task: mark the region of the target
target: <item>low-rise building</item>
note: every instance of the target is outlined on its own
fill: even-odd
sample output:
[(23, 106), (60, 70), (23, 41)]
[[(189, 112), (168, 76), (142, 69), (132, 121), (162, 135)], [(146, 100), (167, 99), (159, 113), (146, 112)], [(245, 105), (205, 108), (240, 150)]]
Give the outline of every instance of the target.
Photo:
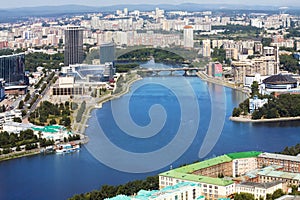
[(261, 99), (260, 99), (255, 95), (254, 97), (249, 99), (249, 107), (250, 113), (252, 113), (256, 110), (257, 110), (267, 103), (268, 103), (268, 99), (267, 98)]
[(236, 184), (236, 193), (248, 193), (253, 194), (255, 199), (259, 199), (261, 198), (266, 199), (267, 194), (271, 194), (275, 192), (278, 189), (282, 189), (283, 187), (283, 183), (279, 181), (275, 181), (277, 182), (263, 183), (245, 182), (238, 184)]
[(300, 173), (300, 156), (293, 156), (280, 154), (270, 153), (265, 153), (267, 152), (260, 154), (257, 159), (258, 159), (258, 167), (261, 168), (265, 166), (276, 165), (282, 166), (283, 167), (283, 171), (289, 172), (293, 172)]
[(202, 200), (206, 199), (202, 196), (200, 196), (201, 192), (200, 185), (198, 184), (187, 182), (183, 182), (175, 185), (166, 187), (160, 190), (151, 190), (153, 191), (140, 190), (136, 195), (129, 197), (130, 196), (120, 195), (116, 196), (116, 197), (104, 199), (107, 200), (175, 200), (173, 199), (182, 200)]
[(235, 182), (228, 177), (238, 176), (248, 170), (251, 170), (257, 168), (257, 164), (256, 159), (261, 152), (252, 151), (248, 152), (243, 152), (233, 153), (216, 157), (214, 158), (188, 165), (159, 174), (159, 184), (161, 188), (174, 185), (181, 182), (186, 182), (186, 181), (200, 184), (201, 188), (202, 195), (207, 199), (215, 200), (221, 198), (227, 198), (235, 192)]

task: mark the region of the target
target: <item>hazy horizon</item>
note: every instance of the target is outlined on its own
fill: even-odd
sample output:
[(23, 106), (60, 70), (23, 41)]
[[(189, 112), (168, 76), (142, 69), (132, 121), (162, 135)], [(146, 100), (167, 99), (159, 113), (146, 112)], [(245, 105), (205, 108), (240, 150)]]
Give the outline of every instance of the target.
[(130, 4), (136, 4), (134, 5), (143, 4), (155, 5), (158, 4), (173, 4), (173, 5), (185, 3), (209, 4), (222, 4), (226, 5), (231, 4), (241, 5), (266, 6), (268, 5), (273, 6), (283, 6), (294, 7), (300, 6), (300, 0), (285, 0), (287, 1), (279, 0), (267, 0), (263, 1), (257, 0), (252, 0), (251, 3), (249, 1), (245, 2), (242, 2), (238, 0), (219, 0), (215, 1), (193, 0), (163, 0), (157, 1), (155, 0), (150, 2), (146, 0), (128, 0), (125, 2), (121, 2), (117, 0), (109, 0), (111, 1), (104, 0), (98, 1), (100, 0), (62, 0), (64, 1), (58, 0), (46, 0), (42, 1), (38, 0), (27, 0), (25, 5), (24, 1), (16, 0), (5, 2), (5, 4), (0, 4), (0, 8), (3, 9), (18, 8), (27, 7), (50, 6), (74, 5), (92, 6), (96, 7), (107, 6)]

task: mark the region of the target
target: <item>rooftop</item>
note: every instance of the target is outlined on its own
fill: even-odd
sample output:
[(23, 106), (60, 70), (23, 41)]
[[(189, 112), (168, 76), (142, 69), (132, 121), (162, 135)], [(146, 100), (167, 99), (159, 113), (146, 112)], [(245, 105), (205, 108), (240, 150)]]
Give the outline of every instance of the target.
[(254, 151), (251, 151), (247, 152), (242, 152), (232, 153), (225, 155), (220, 156), (206, 160), (192, 164), (188, 165), (175, 169), (159, 174), (161, 176), (171, 177), (195, 182), (199, 182), (204, 183), (216, 185), (225, 186), (229, 185), (233, 183), (233, 181), (220, 178), (214, 178), (206, 176), (199, 175), (193, 174), (192, 173), (198, 170), (214, 166), (220, 164), (228, 162), (230, 162), (234, 159), (256, 157), (262, 153), (260, 152)]
[(226, 155), (221, 155), (223, 156), (220, 156), (206, 160), (192, 164), (181, 167), (177, 169), (176, 170), (176, 171), (184, 173), (192, 173), (197, 170), (203, 169), (209, 167), (220, 164), (227, 162), (231, 162), (232, 160), (231, 158)]
[(247, 182), (243, 182), (237, 185), (239, 186), (248, 187), (252, 187), (266, 189), (273, 187), (283, 182), (278, 181), (275, 181), (273, 182), (263, 183)]
[(265, 152), (261, 154), (257, 157), (268, 158), (277, 159), (284, 160), (293, 161), (300, 162), (300, 156), (294, 156), (279, 154), (271, 153), (267, 153)]
[(267, 78), (263, 80), (263, 83), (274, 84), (284, 84), (293, 83), (297, 83), (297, 80), (293, 78), (289, 75), (276, 74), (278, 75), (274, 75)]
[(211, 177), (198, 175), (185, 173), (177, 171), (176, 170), (172, 170), (159, 174), (161, 176), (170, 177), (179, 179), (183, 179), (188, 181), (205, 183), (214, 185), (225, 186), (233, 184), (234, 182), (230, 180), (226, 180), (221, 178), (213, 178)]
[(253, 151), (250, 151), (246, 152), (242, 152), (230, 153), (226, 155), (232, 159), (236, 159), (247, 158), (253, 157), (257, 157), (263, 152)]

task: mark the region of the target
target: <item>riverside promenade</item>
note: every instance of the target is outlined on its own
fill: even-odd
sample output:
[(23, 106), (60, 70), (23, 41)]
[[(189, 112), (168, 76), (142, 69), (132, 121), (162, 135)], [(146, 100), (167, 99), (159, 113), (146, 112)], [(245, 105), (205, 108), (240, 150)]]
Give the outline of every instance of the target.
[(245, 89), (241, 87), (236, 86), (233, 82), (224, 81), (224, 80), (212, 77), (209, 77), (205, 72), (199, 71), (198, 73), (197, 71), (197, 76), (204, 81), (220, 85), (233, 89), (238, 90), (247, 94), (248, 96), (249, 94), (249, 90)]
[(300, 116), (298, 117), (283, 117), (279, 118), (265, 119), (257, 119), (255, 120), (251, 119), (251, 115), (245, 117), (244, 116), (236, 117), (232, 117), (232, 116), (229, 118), (230, 120), (235, 122), (256, 123), (272, 122), (276, 122), (291, 121), (296, 121), (300, 120)]
[[(135, 82), (143, 78), (136, 74), (126, 74), (125, 76), (126, 78), (120, 87), (119, 85), (118, 87), (118, 81), (115, 86), (114, 90), (110, 93), (104, 95), (100, 97), (95, 98), (91, 97), (90, 96), (89, 101), (86, 102), (86, 109), (83, 115), (81, 122), (79, 123), (74, 122), (72, 126), (72, 130), (76, 133), (84, 134), (86, 129), (88, 120), (91, 116), (92, 115), (90, 115), (93, 109), (97, 108), (101, 108), (103, 103), (107, 102), (114, 99), (119, 98), (130, 91), (130, 86)], [(76, 117), (77, 116), (75, 116), (78, 112), (74, 113), (74, 121)]]

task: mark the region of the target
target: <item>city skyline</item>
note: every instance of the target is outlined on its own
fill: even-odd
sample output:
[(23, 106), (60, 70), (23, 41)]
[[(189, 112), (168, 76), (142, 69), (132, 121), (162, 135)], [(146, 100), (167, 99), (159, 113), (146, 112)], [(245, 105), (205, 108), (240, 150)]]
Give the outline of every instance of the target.
[(224, 4), (224, 6), (229, 4), (242, 5), (258, 5), (256, 6), (262, 5), (267, 6), (265, 5), (280, 6), (291, 6), (295, 7), (300, 6), (300, 2), (296, 0), (289, 0), (285, 1), (279, 0), (268, 0), (264, 1), (254, 0), (250, 2), (243, 2), (236, 0), (221, 0), (210, 2), (212, 1), (196, 0), (166, 0), (154, 1), (150, 2), (145, 0), (129, 0), (125, 2), (121, 3), (122, 2), (116, 0), (108, 1), (103, 1), (91, 0), (87, 1), (79, 0), (66, 0), (62, 1), (58, 0), (47, 0), (43, 1), (35, 0), (28, 0), (24, 6), (24, 3), (18, 0), (10, 1), (4, 4), (0, 5), (0, 9), (20, 8), (25, 7), (51, 6), (72, 5), (80, 5), (97, 7), (108, 6), (134, 4), (134, 5), (143, 4), (155, 5), (162, 4), (171, 4), (173, 5), (185, 3), (210, 4)]

